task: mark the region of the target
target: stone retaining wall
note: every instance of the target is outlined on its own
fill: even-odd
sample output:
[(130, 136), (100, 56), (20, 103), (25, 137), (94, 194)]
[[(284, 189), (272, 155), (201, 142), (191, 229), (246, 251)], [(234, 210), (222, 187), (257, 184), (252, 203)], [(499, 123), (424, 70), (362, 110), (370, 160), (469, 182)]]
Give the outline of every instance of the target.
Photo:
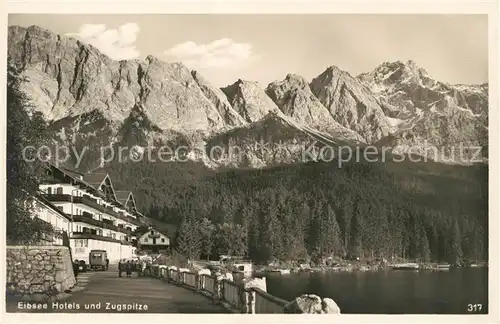
[(6, 261), (7, 267), (6, 286), (7, 296), (54, 296), (71, 288), (76, 284), (69, 249), (63, 246), (7, 246)]

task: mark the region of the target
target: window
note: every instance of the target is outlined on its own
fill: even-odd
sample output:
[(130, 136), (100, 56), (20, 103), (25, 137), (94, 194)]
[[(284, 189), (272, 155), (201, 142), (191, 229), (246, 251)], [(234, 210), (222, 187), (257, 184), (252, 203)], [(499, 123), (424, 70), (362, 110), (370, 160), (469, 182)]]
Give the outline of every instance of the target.
[(164, 237), (163, 239), (162, 237), (161, 242), (164, 243), (165, 241)]
[(144, 238), (144, 242), (148, 243), (146, 242), (148, 242), (148, 238)]
[(86, 239), (79, 239), (75, 240), (75, 247), (88, 247), (88, 240)]
[(56, 193), (59, 194), (63, 194), (63, 187), (59, 187), (56, 189)]
[(154, 230), (151, 230), (151, 235), (154, 235)]
[(52, 193), (52, 189), (53, 188), (49, 187), (47, 189), (47, 194), (51, 195)]

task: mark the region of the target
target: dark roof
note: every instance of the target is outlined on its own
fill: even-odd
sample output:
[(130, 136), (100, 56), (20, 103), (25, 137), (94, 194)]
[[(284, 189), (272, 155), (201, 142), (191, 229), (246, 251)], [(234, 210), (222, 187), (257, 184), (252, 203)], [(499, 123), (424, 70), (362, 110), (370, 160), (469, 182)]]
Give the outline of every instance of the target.
[(131, 193), (130, 191), (118, 190), (119, 191), (115, 191), (115, 195), (118, 201), (124, 205), (125, 205)]
[(71, 170), (67, 168), (61, 167), (60, 168), (60, 169), (73, 176), (73, 177), (82, 178), (84, 174), (76, 171), (75, 170)]
[[(58, 166), (50, 162), (47, 162), (48, 165), (56, 169), (70, 177), (74, 180), (78, 182), (93, 189), (99, 195), (104, 198), (103, 194), (99, 191), (99, 187), (104, 181), (107, 176), (111, 184), (113, 194), (116, 199), (116, 202), (126, 207), (125, 204), (130, 194), (132, 194), (132, 198), (135, 206), (135, 200), (131, 191), (119, 191), (127, 193), (123, 202), (117, 195), (118, 191), (114, 191), (113, 185), (109, 176), (107, 173), (92, 173), (84, 174)], [(140, 216), (144, 217), (144, 215), (136, 210), (134, 211)]]
[(91, 174), (87, 174), (83, 175), (83, 179), (92, 185), (97, 189), (102, 183), (108, 175), (106, 174), (108, 173), (89, 173)]
[(152, 229), (169, 238), (172, 239), (175, 237), (175, 231), (173, 232), (164, 227), (160, 228), (156, 226), (148, 226), (147, 229), (145, 228), (140, 229), (137, 233), (138, 235), (137, 234), (138, 237), (142, 236), (152, 230)]

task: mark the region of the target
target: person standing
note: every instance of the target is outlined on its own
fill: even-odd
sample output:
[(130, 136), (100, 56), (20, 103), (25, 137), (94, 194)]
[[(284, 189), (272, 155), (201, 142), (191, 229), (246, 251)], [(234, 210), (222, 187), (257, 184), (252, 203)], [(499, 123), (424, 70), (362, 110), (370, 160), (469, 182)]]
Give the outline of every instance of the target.
[(130, 278), (131, 276), (132, 270), (132, 266), (129, 259), (128, 261), (127, 259), (126, 268), (126, 272), (127, 278)]
[(73, 265), (73, 270), (75, 279), (76, 279), (79, 272), (79, 262), (78, 260), (74, 260)]
[(123, 265), (124, 265), (122, 261), (123, 260), (119, 260), (118, 267), (118, 273), (119, 277), (122, 277)]

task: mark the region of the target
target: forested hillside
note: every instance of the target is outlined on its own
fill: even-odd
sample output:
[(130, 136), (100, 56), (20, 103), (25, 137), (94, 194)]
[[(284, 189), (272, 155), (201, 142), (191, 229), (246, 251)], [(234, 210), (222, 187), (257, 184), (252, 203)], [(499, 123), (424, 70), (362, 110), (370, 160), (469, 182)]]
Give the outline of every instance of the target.
[(184, 252), (194, 257), (207, 256), (207, 243), (214, 257), (218, 254), (246, 254), (256, 261), (285, 260), (315, 258), (334, 255), (345, 256), (403, 257), (409, 259), (459, 261), (465, 259), (485, 259), (487, 255), (488, 202), (487, 181), (487, 167), (483, 165), (467, 167), (446, 165), (437, 163), (387, 162), (380, 163), (354, 162), (339, 168), (336, 163), (312, 163), (258, 170), (241, 170), (210, 171), (195, 163), (130, 163), (111, 165), (107, 168), (113, 179), (119, 179), (135, 190), (138, 202), (147, 215), (180, 226), (178, 241), (179, 249), (183, 249), (182, 245), (189, 246)]

